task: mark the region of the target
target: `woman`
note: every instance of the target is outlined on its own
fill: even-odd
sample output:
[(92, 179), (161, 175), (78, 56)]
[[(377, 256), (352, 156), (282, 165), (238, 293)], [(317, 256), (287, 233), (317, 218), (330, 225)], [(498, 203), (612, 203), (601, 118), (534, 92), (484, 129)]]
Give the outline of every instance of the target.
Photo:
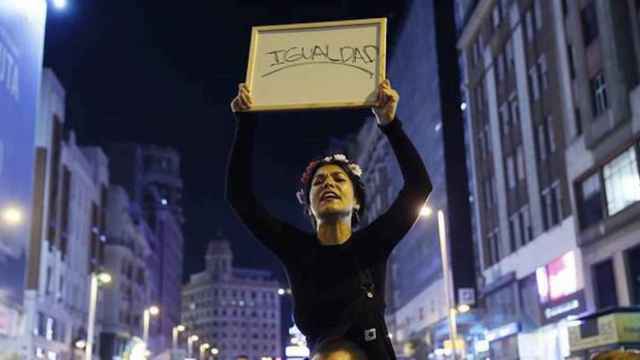
[(391, 251), (413, 225), (432, 188), (429, 177), (418, 153), (402, 129), (400, 121), (395, 117), (399, 96), (386, 79), (378, 88), (377, 105), (373, 109), (379, 128), (387, 137), (398, 160), (405, 183), (397, 198), (387, 211), (366, 228), (352, 231), (365, 209), (364, 188), (359, 167), (341, 154), (330, 156), (310, 163), (303, 176), (298, 197), (314, 225), (315, 233), (309, 234), (275, 218), (258, 202), (252, 190), (253, 173), (252, 156), (256, 123), (255, 114), (244, 112), (251, 108), (252, 100), (248, 89), (241, 83), (238, 95), (230, 105), (237, 119), (236, 138), (232, 149), (227, 180), (227, 197), (236, 213), (257, 239), (274, 252), (285, 266), (293, 296), (295, 321), (313, 350), (318, 343), (335, 338), (350, 340), (362, 347), (370, 359), (395, 359), (384, 318), (384, 297), (386, 264)]

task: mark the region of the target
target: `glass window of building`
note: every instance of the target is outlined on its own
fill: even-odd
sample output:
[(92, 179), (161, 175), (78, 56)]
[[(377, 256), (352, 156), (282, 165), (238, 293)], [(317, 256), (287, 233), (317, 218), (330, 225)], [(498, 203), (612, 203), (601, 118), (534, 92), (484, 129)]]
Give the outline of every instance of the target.
[(579, 207), (579, 211), (581, 226), (585, 228), (598, 222), (603, 219), (604, 214), (603, 210), (601, 186), (599, 173), (595, 173), (583, 181), (579, 184), (580, 196)]
[(605, 79), (602, 71), (599, 71), (590, 81), (592, 101), (592, 110), (595, 117), (600, 115), (605, 112), (608, 108), (608, 99)]
[(612, 260), (609, 259), (592, 266), (592, 270), (597, 309), (601, 309), (618, 305), (617, 292), (615, 284), (615, 274)]
[(587, 47), (598, 37), (599, 31), (594, 1), (590, 1), (588, 5), (583, 8), (581, 12), (581, 21), (584, 43), (585, 47)]
[(636, 247), (628, 251), (627, 252), (626, 260), (628, 268), (628, 279), (630, 294), (630, 298), (632, 305), (640, 305), (640, 261), (637, 260), (640, 259), (640, 246), (636, 246)]
[(631, 204), (640, 200), (640, 178), (638, 172), (638, 166), (636, 158), (636, 148), (632, 147), (614, 159), (604, 167), (603, 171), (607, 203), (608, 215), (614, 215)]

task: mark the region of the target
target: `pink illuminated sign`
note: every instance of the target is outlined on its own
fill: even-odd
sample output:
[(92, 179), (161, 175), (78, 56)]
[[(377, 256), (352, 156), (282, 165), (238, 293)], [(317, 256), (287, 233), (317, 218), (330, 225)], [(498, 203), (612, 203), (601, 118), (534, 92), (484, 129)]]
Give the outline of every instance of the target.
[(551, 300), (556, 300), (577, 292), (576, 264), (574, 252), (571, 251), (552, 261), (544, 267), (541, 267), (536, 270), (536, 275), (538, 287), (538, 291), (541, 303), (545, 303)]

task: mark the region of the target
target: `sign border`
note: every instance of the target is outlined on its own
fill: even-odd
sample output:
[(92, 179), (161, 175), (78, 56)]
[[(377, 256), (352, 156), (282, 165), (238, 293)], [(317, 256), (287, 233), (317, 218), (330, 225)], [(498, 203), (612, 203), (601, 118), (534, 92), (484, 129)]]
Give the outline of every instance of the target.
[[(245, 81), (245, 84), (251, 92), (255, 69), (256, 53), (259, 36), (261, 32), (281, 30), (340, 27), (354, 25), (378, 25), (379, 47), (379, 52), (378, 73), (382, 82), (386, 77), (387, 29), (387, 18), (371, 18), (366, 19), (334, 21), (290, 24), (282, 25), (276, 25), (256, 26), (252, 27), (251, 43)], [(318, 109), (355, 108), (365, 108), (375, 106), (374, 102), (324, 102), (322, 103), (311, 103), (295, 104), (254, 106), (247, 112), (289, 110)]]

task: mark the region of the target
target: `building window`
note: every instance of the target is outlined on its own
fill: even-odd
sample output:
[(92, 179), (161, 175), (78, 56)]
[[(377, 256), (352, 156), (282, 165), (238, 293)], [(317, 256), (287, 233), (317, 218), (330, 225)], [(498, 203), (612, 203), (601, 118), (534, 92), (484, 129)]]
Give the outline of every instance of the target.
[(508, 188), (512, 190), (516, 187), (516, 179), (514, 159), (513, 156), (508, 156), (506, 160), (507, 174), (507, 180)]
[(515, 252), (519, 246), (523, 243), (521, 237), (522, 233), (521, 229), (522, 229), (520, 222), (520, 215), (519, 211), (511, 216), (509, 224), (510, 228), (510, 232), (511, 240), (510, 238), (511, 250), (513, 252)]
[(530, 219), (530, 213), (528, 205), (526, 205), (521, 208), (519, 212), (520, 224), (520, 237), (522, 241), (522, 244), (525, 244), (532, 240), (533, 236)]
[(556, 146), (555, 135), (554, 133), (552, 123), (553, 125), (553, 120), (551, 116), (550, 115), (545, 118), (545, 125), (547, 141), (548, 148), (549, 154), (554, 153), (556, 150)]
[(533, 16), (531, 11), (530, 9), (526, 11), (525, 18), (526, 34), (528, 42), (532, 42), (534, 33), (533, 26)]
[(539, 83), (537, 68), (535, 65), (530, 68), (529, 73), (529, 87), (530, 93), (533, 98), (533, 100), (537, 100), (540, 96)]
[(493, 20), (493, 24), (494, 28), (497, 28), (499, 26), (502, 19), (502, 12), (498, 3), (496, 3), (493, 9), (492, 16)]
[(603, 210), (600, 177), (599, 173), (596, 173), (584, 180), (579, 185), (579, 190), (580, 196), (579, 207), (580, 221), (583, 228), (585, 228), (598, 222), (603, 219), (604, 214)]
[(616, 214), (628, 206), (640, 200), (640, 178), (638, 172), (638, 167), (635, 147), (631, 147), (604, 166), (603, 172), (607, 203), (607, 211), (609, 216)]
[(538, 60), (539, 78), (541, 90), (546, 90), (548, 86), (548, 82), (547, 67), (546, 58), (544, 54), (542, 54), (539, 58)]
[(582, 126), (582, 121), (580, 109), (576, 107), (574, 110), (575, 124), (575, 130), (576, 136), (577, 136), (581, 135), (583, 131)]
[(544, 161), (547, 157), (548, 150), (547, 143), (547, 138), (544, 124), (538, 124), (537, 127), (537, 139), (538, 151), (539, 159)]
[(608, 107), (608, 99), (607, 94), (606, 83), (603, 72), (601, 71), (590, 80), (592, 99), (592, 109), (594, 116), (598, 116), (602, 114)]
[(509, 119), (509, 111), (508, 104), (505, 102), (500, 106), (499, 115), (500, 124), (502, 129), (503, 137), (507, 137), (509, 133), (509, 126), (510, 128)]
[(617, 292), (615, 284), (615, 274), (613, 265), (613, 261), (609, 259), (592, 266), (594, 289), (596, 300), (596, 308), (601, 309), (618, 305)]
[(514, 58), (513, 42), (510, 37), (506, 44), (505, 50), (506, 56), (506, 65), (507, 69), (512, 69), (515, 67)]
[(509, 99), (511, 121), (515, 127), (519, 122), (519, 109), (518, 100), (515, 94), (512, 94)]
[(498, 230), (494, 229), (488, 236), (488, 243), (489, 251), (488, 258), (489, 256), (488, 262), (490, 265), (499, 262), (500, 256)]
[(595, 0), (588, 3), (589, 4), (582, 9), (581, 13), (582, 33), (583, 31), (584, 43), (585, 47), (587, 47), (598, 37), (599, 31), (597, 20), (595, 5)]
[(543, 18), (541, 2), (546, 0), (534, 0), (534, 15), (536, 28), (537, 30), (541, 30), (543, 26)]
[(525, 171), (523, 154), (522, 145), (518, 145), (516, 151), (516, 158), (517, 172), (517, 176), (518, 180), (524, 180), (525, 178)]
[(626, 262), (628, 267), (630, 298), (632, 305), (640, 305), (640, 261), (636, 260), (640, 258), (640, 246), (636, 246), (636, 247), (626, 252)]
[(573, 48), (571, 44), (568, 44), (567, 47), (568, 62), (569, 68), (570, 76), (572, 80), (575, 79), (576, 74), (574, 57), (573, 52)]

